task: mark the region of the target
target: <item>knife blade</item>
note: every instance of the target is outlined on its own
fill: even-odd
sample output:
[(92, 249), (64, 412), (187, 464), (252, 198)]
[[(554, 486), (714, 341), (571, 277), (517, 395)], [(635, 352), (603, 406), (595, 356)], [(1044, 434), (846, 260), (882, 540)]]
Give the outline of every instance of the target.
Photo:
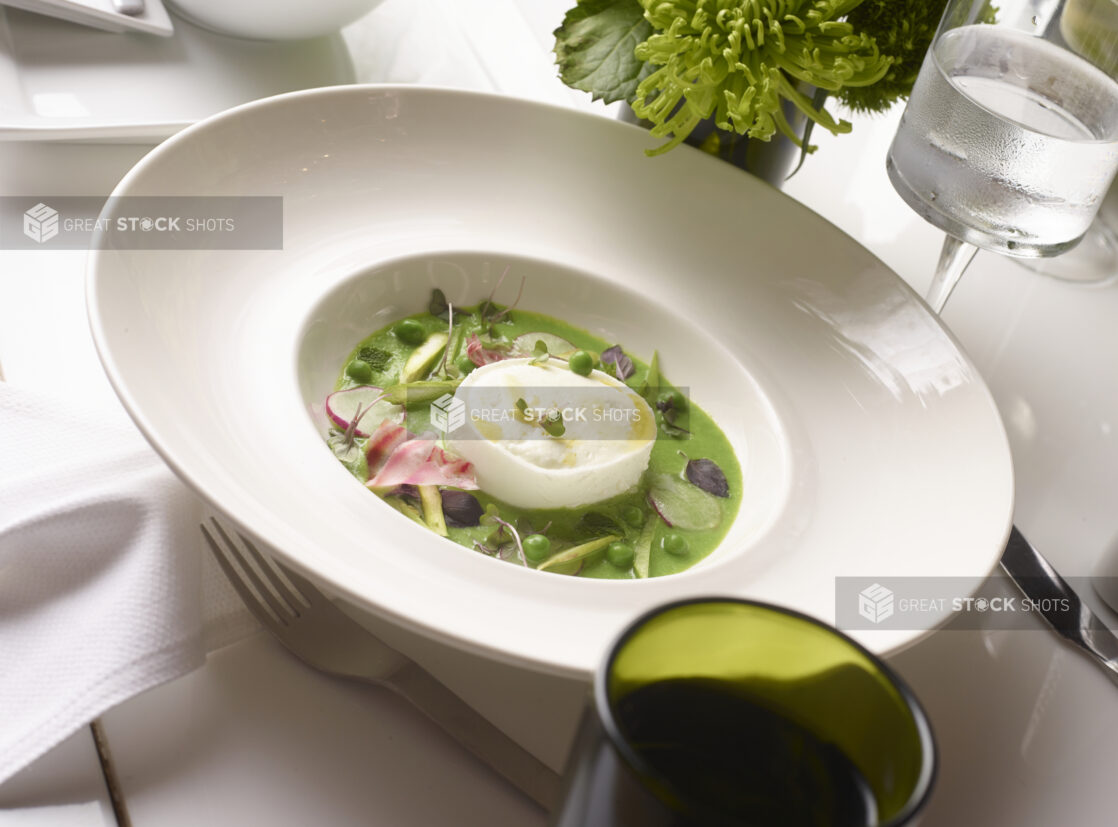
[(1043, 556), (1034, 548), (1014, 524), (1000, 561), (1001, 565), (1033, 607), (1058, 634), (1090, 656), (1114, 679), (1118, 679), (1118, 636), (1106, 626)]

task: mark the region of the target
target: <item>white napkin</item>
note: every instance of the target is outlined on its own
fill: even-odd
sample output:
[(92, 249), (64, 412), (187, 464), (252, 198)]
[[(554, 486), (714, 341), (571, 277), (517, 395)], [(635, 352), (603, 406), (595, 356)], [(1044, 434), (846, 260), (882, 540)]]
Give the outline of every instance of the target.
[(72, 401), (0, 383), (0, 782), (109, 708), (149, 688), (189, 672), (201, 664), (207, 649), (236, 638), (253, 627), (242, 605), (201, 553), (199, 524), (202, 507), (154, 453), (121, 409), (83, 409)]

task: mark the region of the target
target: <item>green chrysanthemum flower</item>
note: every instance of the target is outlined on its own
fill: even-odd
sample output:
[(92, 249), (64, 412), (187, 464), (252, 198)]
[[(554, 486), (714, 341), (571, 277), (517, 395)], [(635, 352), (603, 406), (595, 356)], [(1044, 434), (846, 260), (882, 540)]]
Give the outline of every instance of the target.
[(873, 84), (887, 73), (892, 59), (881, 55), (872, 36), (857, 32), (850, 23), (841, 21), (861, 0), (640, 0), (647, 19), (656, 31), (634, 49), (637, 58), (659, 67), (638, 84), (633, 108), (637, 115), (653, 122), (652, 135), (671, 138), (650, 154), (660, 154), (681, 143), (702, 120), (713, 116), (717, 127), (766, 141), (778, 131), (801, 144), (782, 112), (782, 100), (789, 100), (809, 118), (835, 133), (850, 131), (849, 122), (838, 122), (795, 87), (799, 81), (827, 91)]
[(884, 112), (892, 103), (910, 94), (925, 54), (930, 46), (947, 0), (864, 0), (846, 19), (859, 30), (871, 34), (881, 52), (892, 59), (892, 64), (882, 80), (868, 88), (843, 89), (838, 96), (842, 103), (853, 111)]

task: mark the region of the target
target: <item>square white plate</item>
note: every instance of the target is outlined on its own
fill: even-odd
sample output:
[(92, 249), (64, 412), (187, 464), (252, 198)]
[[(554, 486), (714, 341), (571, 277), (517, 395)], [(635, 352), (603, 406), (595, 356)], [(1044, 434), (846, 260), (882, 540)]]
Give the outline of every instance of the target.
[(168, 13), (159, 0), (144, 0), (144, 8), (141, 13), (133, 15), (120, 13), (113, 8), (113, 0), (3, 0), (3, 5), (21, 9), (107, 31), (120, 32), (132, 30), (167, 37), (173, 34), (174, 26)]
[(250, 41), (214, 34), (176, 18), (174, 37), (165, 38), (136, 33), (111, 33), (0, 6), (0, 140), (59, 141), (112, 141), (159, 142), (195, 121), (248, 101), (288, 91), (350, 83), (354, 80), (352, 60), (340, 34), (301, 41), (279, 42)]

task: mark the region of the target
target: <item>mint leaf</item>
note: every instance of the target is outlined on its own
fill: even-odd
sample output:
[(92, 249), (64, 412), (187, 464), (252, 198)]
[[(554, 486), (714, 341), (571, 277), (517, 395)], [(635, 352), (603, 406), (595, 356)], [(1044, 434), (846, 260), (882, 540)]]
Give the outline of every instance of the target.
[(609, 103), (620, 100), (632, 101), (639, 82), (654, 69), (635, 57), (634, 48), (653, 33), (652, 25), (644, 19), (644, 10), (638, 0), (579, 0), (576, 6), (568, 11), (561, 26), (554, 32), (556, 39), (555, 51), (560, 77), (566, 85), (592, 94), (593, 98)]

